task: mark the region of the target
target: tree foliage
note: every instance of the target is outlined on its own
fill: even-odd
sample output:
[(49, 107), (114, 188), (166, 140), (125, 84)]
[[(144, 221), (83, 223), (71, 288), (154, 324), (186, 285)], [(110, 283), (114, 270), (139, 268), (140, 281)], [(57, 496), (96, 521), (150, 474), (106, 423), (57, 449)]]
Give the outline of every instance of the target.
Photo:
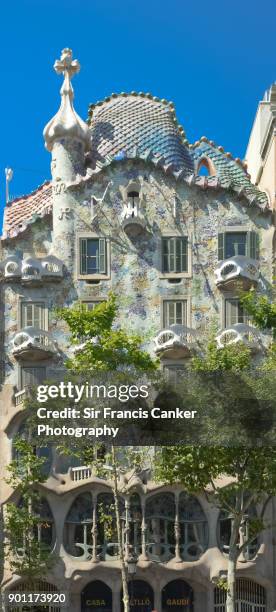
[(6, 542), (4, 547), (5, 555), (13, 572), (27, 579), (31, 586), (37, 578), (42, 578), (55, 561), (51, 546), (40, 537), (50, 526), (47, 522), (47, 518), (41, 516), (41, 493), (40, 488), (45, 478), (44, 466), (45, 458), (37, 456), (36, 451), (31, 440), (31, 430), (27, 440), (19, 437), (15, 439), (14, 446), (17, 456), (8, 466), (8, 476), (6, 480), (17, 492), (17, 501), (6, 503), (4, 519)]
[(141, 348), (143, 341), (142, 337), (138, 334), (131, 333), (119, 327), (116, 321), (118, 306), (115, 295), (111, 292), (108, 300), (99, 304), (92, 310), (87, 310), (84, 304), (78, 303), (75, 307), (58, 309), (57, 316), (66, 322), (70, 330), (72, 345), (78, 347), (73, 358), (67, 361), (67, 365), (69, 369), (79, 373), (86, 372), (122, 372), (126, 371), (149, 372), (155, 371), (157, 367), (157, 362), (151, 358), (149, 354)]

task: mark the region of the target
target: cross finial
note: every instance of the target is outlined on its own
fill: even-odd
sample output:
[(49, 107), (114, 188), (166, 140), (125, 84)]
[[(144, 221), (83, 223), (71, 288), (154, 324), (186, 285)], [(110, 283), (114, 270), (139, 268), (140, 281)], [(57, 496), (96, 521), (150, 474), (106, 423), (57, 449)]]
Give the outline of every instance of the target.
[(80, 72), (80, 65), (78, 60), (72, 60), (72, 50), (68, 48), (62, 49), (60, 60), (56, 60), (54, 66), (54, 70), (59, 74), (63, 73), (64, 75), (68, 75), (70, 80), (76, 73)]
[(79, 117), (74, 109), (73, 102), (74, 94), (71, 82), (72, 77), (80, 71), (80, 65), (77, 59), (72, 60), (72, 51), (68, 47), (62, 50), (60, 59), (55, 61), (54, 68), (57, 74), (61, 74), (64, 78), (60, 92), (61, 96), (61, 104), (59, 110), (53, 118), (48, 123), (44, 128), (44, 132), (45, 143), (48, 150), (52, 151), (55, 141), (65, 137), (78, 140), (84, 143), (86, 150), (90, 150), (90, 133), (87, 124)]

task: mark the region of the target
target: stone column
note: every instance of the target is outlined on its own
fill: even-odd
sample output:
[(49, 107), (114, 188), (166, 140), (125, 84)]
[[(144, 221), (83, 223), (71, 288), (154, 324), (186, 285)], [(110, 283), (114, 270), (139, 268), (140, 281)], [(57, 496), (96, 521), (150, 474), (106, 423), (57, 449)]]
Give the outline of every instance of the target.
[(98, 533), (97, 526), (97, 495), (92, 495), (93, 504), (92, 531), (92, 559), (91, 559), (93, 563), (97, 563), (98, 562), (97, 553), (97, 531)]
[(146, 501), (144, 497), (141, 501), (142, 516), (141, 533), (141, 547), (142, 549), (140, 559), (144, 561), (147, 561), (148, 559), (146, 541), (146, 534), (147, 530), (146, 519)]
[(182, 561), (181, 555), (180, 552), (180, 539), (181, 535), (179, 517), (179, 502), (180, 492), (178, 491), (176, 492), (175, 493), (175, 509), (176, 507), (175, 518), (174, 528), (175, 538), (175, 553), (174, 562), (177, 563), (181, 563)]

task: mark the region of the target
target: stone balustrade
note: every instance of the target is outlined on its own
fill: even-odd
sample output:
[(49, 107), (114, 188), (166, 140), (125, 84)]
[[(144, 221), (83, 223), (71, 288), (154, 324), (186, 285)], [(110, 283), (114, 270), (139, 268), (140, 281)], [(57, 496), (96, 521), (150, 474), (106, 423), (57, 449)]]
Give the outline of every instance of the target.
[(92, 474), (92, 470), (90, 466), (81, 466), (79, 467), (73, 467), (69, 469), (69, 471), (70, 477), (73, 482), (77, 482), (91, 478)]

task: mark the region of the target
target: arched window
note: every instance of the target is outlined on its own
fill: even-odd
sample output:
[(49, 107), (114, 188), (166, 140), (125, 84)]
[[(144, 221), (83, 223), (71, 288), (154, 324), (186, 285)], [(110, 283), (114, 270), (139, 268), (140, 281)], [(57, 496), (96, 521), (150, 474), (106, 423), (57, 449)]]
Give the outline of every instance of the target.
[(110, 587), (103, 582), (99, 580), (94, 580), (86, 585), (81, 595), (81, 612), (112, 612), (112, 591)]
[[(104, 560), (119, 558), (118, 536), (117, 534), (115, 510), (114, 498), (111, 493), (100, 493), (97, 498), (97, 535), (98, 533), (97, 541), (98, 545), (97, 548), (99, 557)], [(121, 521), (121, 525), (123, 526), (125, 519), (124, 502), (121, 498), (119, 501), (119, 510)]]
[[(266, 592), (263, 586), (253, 581), (239, 577), (236, 582), (236, 612), (267, 612)], [(214, 612), (225, 612), (226, 610), (225, 603), (226, 605), (226, 590), (216, 587), (214, 591)]]
[[(129, 600), (130, 608), (130, 612), (151, 612), (154, 607), (154, 593), (152, 588), (150, 584), (143, 580), (138, 580), (130, 580), (128, 584)], [(124, 612), (123, 597), (123, 592), (121, 589), (121, 612)]]
[(78, 496), (73, 503), (66, 517), (64, 533), (64, 542), (66, 551), (72, 556), (77, 557), (81, 560), (90, 560), (92, 555), (92, 535), (93, 513), (93, 500), (90, 492), (85, 492)]
[(168, 583), (162, 590), (162, 612), (179, 612), (180, 609), (183, 612), (193, 612), (193, 590), (191, 586), (182, 579), (177, 579)]
[[(229, 550), (229, 546), (231, 533), (231, 523), (232, 519), (227, 512), (222, 511), (219, 516), (218, 531), (218, 540), (220, 549), (223, 553), (228, 554)], [(240, 534), (240, 544), (242, 544), (243, 537), (245, 541), (249, 539), (249, 527), (250, 519), (256, 518), (257, 516), (256, 508), (252, 505), (248, 510), (241, 527)], [(260, 545), (257, 538), (249, 543), (247, 547), (243, 551), (243, 555), (246, 561), (254, 558)]]
[(198, 560), (200, 557), (206, 549), (208, 544), (208, 525), (207, 520), (199, 502), (194, 496), (190, 496), (184, 492), (182, 492), (179, 501), (179, 514), (180, 530), (181, 534), (180, 539), (180, 552), (183, 560)]
[(212, 161), (208, 157), (204, 157), (199, 160), (197, 168), (197, 175), (202, 176), (215, 176), (216, 172), (215, 167)]
[[(34, 499), (29, 500), (22, 497), (19, 501), (17, 507), (18, 511), (17, 524), (17, 529), (11, 531), (9, 525), (9, 520), (7, 525), (8, 539), (11, 546), (11, 550), (16, 551), (17, 556), (24, 564), (24, 559), (28, 558), (33, 555), (35, 550), (37, 555), (50, 554), (53, 548), (55, 539), (54, 524), (53, 516), (49, 505), (46, 499), (38, 497)], [(29, 512), (29, 503), (31, 503), (31, 508), (30, 515), (32, 520), (31, 525), (26, 521), (26, 512)], [(37, 547), (36, 543), (40, 544)]]
[(175, 515), (175, 499), (173, 493), (161, 493), (154, 496), (147, 500), (146, 505), (147, 542), (147, 551), (150, 559), (158, 561), (167, 561), (175, 556), (175, 535), (174, 531)]

